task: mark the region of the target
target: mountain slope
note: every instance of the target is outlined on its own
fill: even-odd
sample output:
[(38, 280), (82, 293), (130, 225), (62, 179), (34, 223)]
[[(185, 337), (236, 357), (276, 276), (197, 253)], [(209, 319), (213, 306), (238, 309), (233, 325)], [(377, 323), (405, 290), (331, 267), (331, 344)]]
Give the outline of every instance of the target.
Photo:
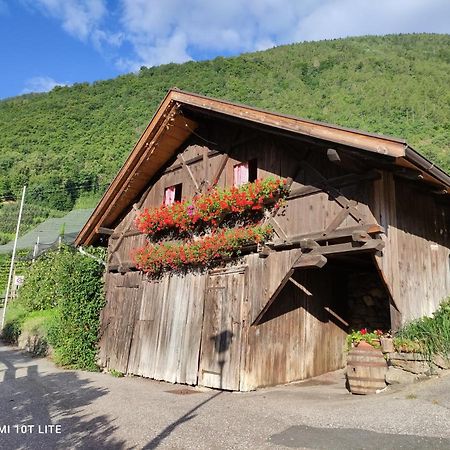
[(189, 62), (181, 65), (171, 64), (154, 68), (142, 68), (139, 73), (126, 75), (110, 80), (57, 88), (46, 94), (31, 94), (0, 101), (0, 199), (17, 196), (23, 183), (28, 183), (30, 202), (61, 210), (70, 209), (78, 197), (92, 191), (102, 191), (117, 171), (168, 89), (173, 87), (311, 119), (320, 120), (373, 132), (403, 137), (415, 148), (448, 171), (450, 164), (450, 35), (421, 34), (355, 38), (288, 45), (261, 52), (203, 62)]

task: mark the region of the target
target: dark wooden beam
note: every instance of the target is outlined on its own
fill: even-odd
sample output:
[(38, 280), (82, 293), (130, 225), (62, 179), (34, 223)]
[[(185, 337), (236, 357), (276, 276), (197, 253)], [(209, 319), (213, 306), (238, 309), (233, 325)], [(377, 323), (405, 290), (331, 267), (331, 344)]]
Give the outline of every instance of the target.
[[(302, 240), (312, 240), (317, 242), (330, 241), (345, 238), (352, 240), (353, 233), (358, 232), (364, 232), (370, 234), (384, 233), (384, 228), (378, 224), (369, 224), (363, 226), (359, 225), (352, 227), (340, 228), (328, 234), (324, 234), (324, 230), (318, 232), (295, 235), (288, 236), (289, 242), (295, 245), (300, 245)], [(268, 244), (271, 248), (277, 249), (280, 247), (286, 246), (284, 242), (279, 241)]]
[(109, 228), (98, 226), (96, 229), (96, 233), (98, 234), (111, 235), (114, 233), (114, 230)]
[(377, 239), (371, 239), (371, 240), (362, 244), (355, 242), (351, 242), (339, 244), (326, 245), (318, 247), (314, 247), (312, 250), (314, 254), (327, 255), (345, 253), (343, 254), (359, 252), (358, 253), (370, 251), (378, 251), (383, 249), (385, 245), (384, 241)]
[(187, 173), (188, 175), (191, 179), (194, 185), (197, 192), (199, 192), (199, 186), (189, 166), (190, 165), (187, 165), (181, 153), (180, 152), (177, 156), (177, 158), (180, 162), (182, 166)]
[(211, 187), (212, 187), (216, 186), (218, 182), (223, 171), (224, 170), (229, 158), (229, 155), (227, 154), (223, 154), (218, 168), (212, 180)]
[(324, 181), (320, 181), (314, 185), (305, 186), (294, 188), (292, 188), (289, 194), (288, 199), (298, 198), (325, 191), (326, 185), (331, 186), (335, 188), (339, 188), (359, 183), (365, 181), (369, 181), (379, 179), (381, 176), (378, 171), (371, 171), (361, 174), (350, 174), (342, 176), (332, 178), (328, 179), (326, 183)]
[[(169, 167), (162, 172), (162, 174), (166, 174), (180, 169), (183, 167), (182, 163), (178, 163)], [(200, 161), (204, 158), (203, 154), (185, 160), (186, 165), (191, 165), (196, 163)], [(216, 156), (220, 154), (220, 152), (215, 150), (212, 150), (208, 151), (207, 156), (209, 158)]]

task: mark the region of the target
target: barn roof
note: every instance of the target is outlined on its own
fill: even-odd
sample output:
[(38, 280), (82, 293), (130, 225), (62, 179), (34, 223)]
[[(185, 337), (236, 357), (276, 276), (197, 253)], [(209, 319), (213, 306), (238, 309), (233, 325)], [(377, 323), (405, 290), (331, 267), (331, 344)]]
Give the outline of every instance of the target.
[(243, 123), (261, 128), (267, 131), (298, 137), (302, 139), (359, 151), (364, 155), (369, 155), (388, 158), (391, 164), (418, 171), (422, 180), (436, 185), (439, 189), (450, 192), (450, 176), (421, 155), (403, 140), (391, 137), (368, 133), (339, 126), (266, 111), (256, 108), (183, 91), (174, 88), (168, 92), (145, 130), (122, 167), (110, 185), (74, 242), (78, 245), (89, 245), (95, 241), (100, 227), (108, 227), (114, 224), (124, 210), (130, 206), (147, 185), (149, 180), (176, 154), (178, 148), (194, 133), (199, 123), (189, 117), (211, 116)]

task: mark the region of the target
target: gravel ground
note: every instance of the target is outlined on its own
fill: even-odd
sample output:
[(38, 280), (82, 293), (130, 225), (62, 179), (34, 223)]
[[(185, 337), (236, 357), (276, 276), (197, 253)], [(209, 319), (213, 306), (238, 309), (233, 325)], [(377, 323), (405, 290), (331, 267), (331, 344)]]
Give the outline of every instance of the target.
[[(135, 377), (115, 378), (107, 374), (61, 370), (45, 359), (36, 359), (9, 347), (1, 346), (0, 351), (0, 449), (49, 449), (57, 448), (128, 449), (254, 449), (277, 448), (337, 449), (450, 449), (450, 375), (434, 379), (404, 388), (388, 389), (380, 394), (371, 396), (353, 396), (345, 390), (343, 372), (335, 372), (304, 382), (246, 393), (233, 393), (189, 388)], [(172, 391), (190, 392), (178, 395)], [(35, 425), (21, 428), (14, 425)]]

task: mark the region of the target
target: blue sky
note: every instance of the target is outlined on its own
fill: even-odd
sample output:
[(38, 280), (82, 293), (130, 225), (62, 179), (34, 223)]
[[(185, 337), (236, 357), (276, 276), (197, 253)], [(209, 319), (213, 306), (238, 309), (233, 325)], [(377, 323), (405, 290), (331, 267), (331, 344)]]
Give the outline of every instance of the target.
[(0, 54), (2, 58), (2, 69), (0, 73), (0, 99), (24, 93), (48, 91), (58, 84), (70, 84), (109, 78), (136, 70), (143, 65), (149, 66), (172, 62), (180, 62), (232, 55), (255, 50), (261, 50), (287, 43), (371, 34), (423, 32), (450, 33), (450, 0), (188, 0), (0, 0)]

